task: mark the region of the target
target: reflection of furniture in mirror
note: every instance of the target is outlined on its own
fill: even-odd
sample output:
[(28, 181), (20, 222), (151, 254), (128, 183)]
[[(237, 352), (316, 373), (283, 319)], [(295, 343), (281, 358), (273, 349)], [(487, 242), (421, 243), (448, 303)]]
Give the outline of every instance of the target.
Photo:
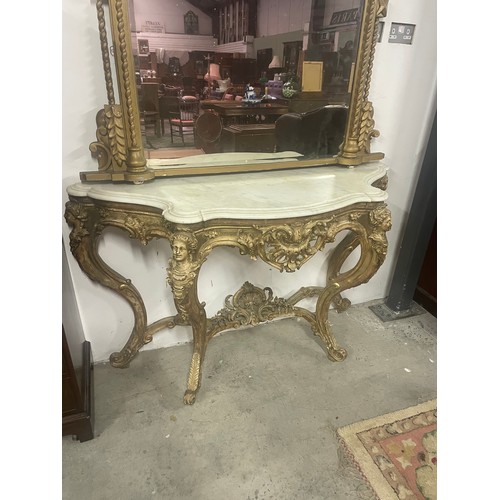
[[(259, 56), (259, 51), (269, 43), (272, 51), (282, 56), (283, 43), (307, 41), (307, 49), (302, 52), (304, 62), (326, 62), (321, 55), (325, 52), (340, 52), (350, 39), (353, 43), (353, 63), (350, 82), (350, 91), (340, 102), (348, 100), (349, 110), (341, 148), (338, 155), (331, 158), (331, 163), (353, 166), (383, 158), (383, 153), (371, 152), (371, 140), (379, 134), (375, 127), (373, 104), (368, 100), (371, 75), (377, 38), (377, 25), (380, 18), (386, 15), (387, 0), (364, 0), (359, 6), (353, 5), (346, 15), (342, 14), (344, 7), (334, 0), (312, 1), (300, 26), (310, 23), (310, 29), (294, 34), (292, 39), (285, 37), (288, 24), (277, 26), (278, 31), (258, 37), (257, 23), (265, 18), (257, 14), (258, 2), (248, 2), (252, 10), (249, 21), (254, 24), (248, 35), (244, 35), (240, 46), (226, 48), (227, 52), (220, 45), (225, 41), (220, 37), (215, 42), (218, 46), (214, 51), (214, 37), (206, 40), (207, 48), (193, 47), (195, 54), (186, 56), (190, 65), (183, 63), (190, 76), (196, 77), (196, 61), (227, 61), (232, 82), (258, 84), (263, 87), (255, 90), (264, 90), (254, 57)], [(112, 45), (115, 49), (114, 60), (116, 64), (115, 72), (105, 71), (107, 89), (113, 88), (112, 76), (116, 74), (118, 80), (119, 104), (115, 103), (114, 97), (108, 92), (109, 107), (99, 115), (101, 130), (111, 130), (109, 135), (98, 134), (98, 141), (92, 144), (93, 151), (107, 151), (100, 157), (99, 172), (82, 172), (82, 180), (123, 180), (140, 182), (156, 177), (169, 176), (171, 170), (158, 168), (152, 169), (148, 167), (142, 143), (135, 82), (131, 78), (133, 61), (128, 3), (117, 0), (109, 0), (111, 21)], [(102, 4), (97, 3), (104, 66), (109, 67), (110, 61)], [(231, 37), (229, 25), (219, 31), (215, 16), (210, 21), (212, 27), (201, 28), (206, 19), (199, 18), (200, 36), (203, 31)], [(320, 89), (329, 102), (337, 100), (334, 94), (329, 95), (334, 89), (323, 84)], [(220, 16), (226, 7), (218, 2), (213, 12)], [(109, 137), (124, 137), (123, 143), (111, 145)], [(249, 171), (272, 168), (257, 164), (248, 166)], [(239, 171), (239, 165), (227, 165), (227, 172)], [(285, 4), (291, 0), (276, 0), (278, 6)], [(184, 44), (193, 36), (182, 34)], [(167, 0), (167, 10), (175, 4)], [(183, 33), (181, 17), (178, 33)], [(158, 50), (150, 40), (150, 50)], [(115, 120), (116, 114), (128, 119)], [(182, 86), (182, 82), (175, 82), (175, 86)], [(301, 166), (312, 166), (309, 161)], [(342, 82), (345, 87), (345, 79), (342, 72)], [(137, 30), (134, 34), (134, 41), (138, 35)], [(141, 33), (139, 38), (148, 38)], [(293, 51), (290, 45), (290, 56)]]
[(345, 106), (326, 106), (304, 113), (288, 113), (279, 117), (276, 122), (276, 151), (296, 151), (308, 157), (328, 155), (336, 155), (343, 139), (348, 110)]
[(227, 152), (274, 152), (276, 143), (275, 136), (275, 124), (260, 124), (234, 124), (224, 127), (222, 135), (222, 151)]
[(196, 121), (195, 126), (195, 146), (202, 149), (206, 153), (214, 153), (221, 152), (221, 147), (220, 140), (223, 128), (222, 121), (218, 115), (212, 110), (205, 110), (200, 115)]
[(169, 109), (169, 121), (171, 138), (171, 142), (174, 143), (174, 137), (180, 137), (184, 146), (185, 143), (185, 136), (193, 135), (193, 142), (194, 140), (194, 132), (195, 124), (200, 112), (200, 104), (198, 99), (193, 96), (185, 96), (177, 100), (177, 106), (175, 110), (173, 107)]
[(285, 73), (297, 75), (299, 66), (299, 60), (302, 49), (303, 43), (302, 41), (295, 41), (291, 42), (285, 42), (283, 45), (283, 66)]
[(323, 85), (323, 62), (319, 61), (304, 61), (302, 68), (302, 83), (301, 88), (303, 92), (321, 92)]
[(263, 74), (269, 80), (271, 73), (268, 69), (272, 59), (273, 55), (273, 48), (266, 48), (257, 50), (257, 56), (256, 63), (258, 76), (261, 77)]
[(162, 138), (165, 134), (165, 120), (169, 121), (169, 113), (172, 100), (176, 105), (178, 97), (171, 95), (164, 95), (159, 97), (159, 107), (161, 126), (161, 130)]
[(169, 60), (168, 66), (168, 70), (171, 75), (176, 76), (182, 75), (181, 66), (180, 61), (178, 57), (170, 57)]
[(190, 95), (195, 96), (199, 93), (197, 87), (195, 83), (195, 79), (193, 77), (185, 76), (183, 77), (182, 78), (182, 94), (185, 95)]
[(163, 94), (166, 96), (180, 97), (182, 92), (182, 88), (180, 87), (175, 86), (163, 85)]
[(215, 90), (217, 87), (217, 81), (221, 79), (220, 70), (220, 65), (216, 63), (209, 63), (207, 73), (205, 74), (204, 79), (207, 83), (207, 85), (211, 90)]
[(141, 99), (142, 103), (141, 108), (141, 116), (142, 116), (146, 134), (148, 125), (152, 123), (154, 126), (156, 136), (161, 136), (160, 127), (160, 115), (159, 92), (159, 83), (147, 83), (143, 82), (141, 86)]
[(235, 95), (234, 88), (229, 88), (224, 91), (224, 92), (221, 99), (223, 101), (231, 100), (235, 100)]
[(159, 77), (159, 65), (157, 64), (157, 60), (156, 53), (153, 52), (141, 55), (140, 55), (136, 61), (136, 65), (138, 61), (138, 68), (142, 77), (149, 77), (151, 78), (153, 74), (157, 77)]
[[(178, 94), (171, 94), (160, 97), (160, 108), (161, 118), (165, 117), (168, 121), (171, 138), (171, 142), (173, 143), (173, 136), (171, 132), (170, 121), (172, 117), (177, 117), (179, 113), (178, 103), (180, 98)], [(163, 126), (162, 132), (165, 136), (165, 131)]]
[(261, 120), (263, 116), (267, 123), (274, 122), (278, 116), (282, 115), (288, 112), (288, 108), (286, 104), (275, 103), (267, 104), (260, 104), (247, 106), (240, 101), (234, 100), (227, 100), (223, 101), (216, 101), (209, 104), (210, 109), (219, 114), (223, 121), (224, 125), (237, 123), (241, 124)]
[(229, 78), (228, 78), (221, 80), (217, 80), (218, 87), (220, 91), (225, 92), (228, 90), (231, 85), (231, 79)]
[(290, 112), (299, 113), (303, 113), (309, 111), (328, 105), (343, 105), (348, 107), (350, 101), (344, 97), (346, 96), (335, 96), (333, 99), (321, 93), (302, 92), (290, 99), (281, 98), (280, 102), (283, 102), (287, 104)]
[(256, 60), (251, 58), (237, 58), (232, 60), (232, 67), (230, 75), (233, 84), (244, 84), (257, 80)]
[(284, 97), (282, 95), (282, 91), (284, 82), (277, 80), (279, 81), (269, 80), (266, 85), (268, 90), (268, 95), (278, 98)]

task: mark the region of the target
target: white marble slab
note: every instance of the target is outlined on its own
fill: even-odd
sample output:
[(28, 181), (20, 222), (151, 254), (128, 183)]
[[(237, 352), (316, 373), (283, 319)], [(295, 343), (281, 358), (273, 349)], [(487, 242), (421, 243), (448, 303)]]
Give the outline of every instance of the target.
[(289, 161), (303, 159), (303, 155), (293, 151), (283, 151), (285, 152), (273, 153), (251, 152), (233, 152), (205, 154), (178, 158), (164, 159), (147, 159), (147, 166), (152, 169), (159, 168), (163, 170), (173, 167), (188, 166), (194, 170), (198, 167), (234, 165), (237, 164), (241, 165), (247, 163), (252, 164), (267, 163), (279, 161)]
[(178, 223), (193, 223), (221, 218), (232, 219), (274, 219), (296, 217), (318, 214), (341, 208), (357, 202), (375, 202), (387, 200), (387, 193), (370, 185), (387, 174), (387, 168), (383, 163), (375, 162), (351, 168), (337, 166), (263, 172), (164, 178), (139, 185), (124, 183), (77, 183), (67, 188), (68, 194), (78, 197), (86, 196), (99, 200), (137, 204), (160, 208), (167, 220)]

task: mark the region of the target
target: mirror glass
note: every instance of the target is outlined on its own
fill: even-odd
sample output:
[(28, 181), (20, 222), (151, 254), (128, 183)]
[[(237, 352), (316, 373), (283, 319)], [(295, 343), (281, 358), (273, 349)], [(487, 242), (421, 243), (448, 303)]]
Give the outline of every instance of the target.
[(363, 0), (129, 0), (132, 42), (144, 150), (147, 159), (166, 159), (210, 153), (228, 152), (265, 154), (276, 152), (308, 158), (336, 156), (344, 137), (350, 98), (350, 81), (354, 70)]

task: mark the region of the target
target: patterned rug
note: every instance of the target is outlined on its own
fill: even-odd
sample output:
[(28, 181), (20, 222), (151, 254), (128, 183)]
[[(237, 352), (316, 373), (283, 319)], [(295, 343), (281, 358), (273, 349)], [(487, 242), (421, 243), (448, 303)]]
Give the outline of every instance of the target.
[(437, 401), (433, 400), (410, 408), (360, 422), (338, 429), (338, 436), (345, 455), (361, 473), (379, 500), (415, 500), (437, 499)]

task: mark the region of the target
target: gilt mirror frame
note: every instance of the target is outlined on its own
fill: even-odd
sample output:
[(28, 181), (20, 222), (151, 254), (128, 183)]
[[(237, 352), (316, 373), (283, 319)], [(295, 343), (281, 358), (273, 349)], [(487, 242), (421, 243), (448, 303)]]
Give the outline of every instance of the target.
[[(194, 169), (186, 165), (175, 168), (150, 167), (147, 163), (142, 141), (138, 98), (135, 76), (129, 13), (127, 0), (108, 0), (112, 47), (108, 43), (105, 19), (104, 0), (97, 0), (96, 4), (104, 72), (108, 101), (96, 115), (97, 129), (96, 134), (97, 140), (91, 143), (89, 149), (97, 157), (98, 171), (80, 172), (81, 181), (109, 181), (142, 183), (158, 177), (181, 176), (206, 174), (261, 171), (336, 165), (355, 166), (371, 161), (381, 160), (385, 155), (380, 152), (370, 152), (371, 139), (380, 135), (375, 128), (373, 104), (368, 100), (376, 44), (378, 39), (378, 25), (381, 18), (386, 16), (388, 0), (363, 0), (362, 12), (360, 18), (358, 49), (350, 84), (351, 96), (344, 140), (337, 155), (333, 157), (278, 162), (198, 167)], [(119, 101), (115, 100), (111, 61), (114, 57)]]

